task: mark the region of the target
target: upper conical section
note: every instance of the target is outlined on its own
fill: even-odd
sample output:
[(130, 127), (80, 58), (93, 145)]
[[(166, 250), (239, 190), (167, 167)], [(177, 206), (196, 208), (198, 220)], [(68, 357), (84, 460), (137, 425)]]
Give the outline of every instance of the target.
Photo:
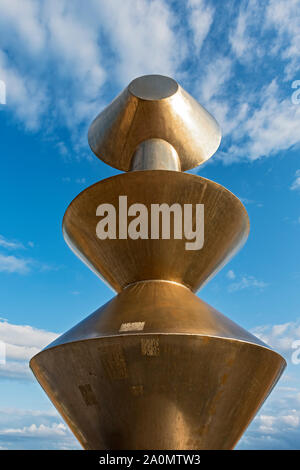
[(108, 164), (125, 172), (130, 169), (132, 157), (138, 145), (145, 140), (154, 138), (163, 139), (173, 146), (179, 157), (182, 171), (195, 167), (207, 160), (214, 154), (220, 144), (221, 132), (218, 123), (202, 106), (173, 79), (159, 75), (148, 75), (134, 79), (117, 98), (99, 114), (90, 126), (88, 137), (89, 144), (92, 150), (97, 156)]

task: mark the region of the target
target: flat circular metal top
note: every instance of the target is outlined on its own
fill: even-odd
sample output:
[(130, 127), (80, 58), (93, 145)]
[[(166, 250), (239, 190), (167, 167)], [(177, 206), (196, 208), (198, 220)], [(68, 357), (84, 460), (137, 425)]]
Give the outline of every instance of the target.
[(130, 83), (128, 88), (130, 92), (135, 96), (143, 100), (160, 100), (171, 96), (176, 93), (178, 89), (178, 85), (176, 81), (169, 77), (158, 75), (147, 75), (135, 79)]

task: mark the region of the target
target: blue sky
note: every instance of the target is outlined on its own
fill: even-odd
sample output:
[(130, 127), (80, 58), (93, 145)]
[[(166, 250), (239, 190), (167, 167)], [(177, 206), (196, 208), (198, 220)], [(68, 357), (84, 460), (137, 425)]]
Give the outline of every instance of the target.
[(300, 224), (300, 103), (292, 99), (294, 80), (300, 80), (300, 0), (243, 1), (91, 0), (49, 0), (44, 2), (33, 0), (0, 0), (0, 79), (6, 83), (6, 104), (0, 104), (0, 339), (6, 343), (7, 363), (0, 365), (0, 449), (80, 448), (29, 370), (27, 361), (43, 347), (112, 297), (112, 291), (81, 263), (67, 247), (61, 233), (62, 218), (67, 205), (81, 191), (98, 180), (114, 175), (117, 171), (98, 160), (89, 149), (86, 135), (89, 124), (98, 112), (135, 77), (149, 73), (159, 73), (172, 76), (214, 115), (222, 127), (223, 137), (220, 148), (210, 161), (193, 172), (222, 184), (243, 200), (249, 214), (251, 226), (249, 239), (242, 251), (198, 294), (207, 302), (242, 326), (252, 331), (285, 356), (288, 366), (282, 378), (236, 448), (243, 449), (300, 449), (300, 366), (291, 362), (293, 340), (300, 340), (300, 267), (299, 246)]

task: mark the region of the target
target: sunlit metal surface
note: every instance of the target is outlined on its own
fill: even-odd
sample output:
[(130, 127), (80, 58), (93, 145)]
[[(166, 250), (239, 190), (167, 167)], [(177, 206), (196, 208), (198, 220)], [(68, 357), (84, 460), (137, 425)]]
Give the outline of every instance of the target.
[[(261, 341), (199, 299), (194, 293), (224, 265), (245, 242), (249, 231), (249, 220), (243, 204), (227, 189), (205, 178), (180, 172), (206, 161), (216, 150), (221, 139), (217, 121), (171, 78), (153, 75), (136, 79), (97, 117), (90, 127), (89, 142), (93, 151), (108, 164), (130, 172), (112, 177), (95, 184), (78, 195), (67, 209), (63, 222), (64, 236), (71, 249), (99, 276), (120, 293), (109, 302), (59, 338), (30, 360), (30, 365), (37, 379), (85, 449), (232, 449), (278, 380), (285, 366), (285, 360)], [(100, 239), (96, 236), (97, 207), (105, 202), (118, 207), (119, 196), (127, 196), (127, 205), (142, 203), (150, 213), (151, 204), (204, 204), (204, 246), (197, 250), (187, 251), (184, 238), (134, 239), (130, 238)], [(198, 221), (193, 214), (193, 225)]]
[(180, 171), (181, 169), (179, 157), (173, 146), (164, 140), (160, 139), (153, 139), (144, 140), (137, 148), (132, 157), (130, 171), (147, 170), (165, 170)]
[[(142, 77), (135, 80), (107, 107), (100, 113), (91, 125), (88, 136), (89, 143), (94, 153), (105, 162), (121, 170), (126, 171), (130, 169), (132, 157), (138, 145), (145, 140), (153, 138), (159, 138), (165, 140), (171, 144), (179, 155), (182, 171), (192, 168), (204, 162), (214, 154), (220, 144), (221, 134), (219, 126), (213, 117), (191, 96), (171, 79), (154, 75)], [(154, 79), (152, 86), (149, 86)]]
[[(102, 277), (117, 291), (129, 284), (140, 280), (155, 279), (166, 279), (181, 283), (196, 291), (223, 266), (246, 240), (249, 230), (248, 216), (241, 202), (232, 193), (216, 183), (198, 176), (175, 171), (154, 170), (125, 173), (103, 180), (86, 189), (75, 198), (67, 210), (63, 221), (64, 235), (69, 246), (97, 273)], [(96, 207), (102, 203), (109, 203), (118, 208), (118, 195), (126, 195), (128, 199), (128, 206), (136, 202), (143, 203), (150, 210), (150, 205), (166, 203), (170, 205), (174, 203), (204, 204), (204, 247), (200, 250), (185, 251), (185, 239), (156, 239), (115, 239), (99, 240), (96, 235), (96, 226), (99, 219), (96, 215)]]
[(38, 379), (85, 449), (232, 449), (265, 398), (284, 367), (283, 359), (250, 334), (203, 302), (188, 289), (173, 283), (157, 281), (138, 283), (127, 288), (111, 301), (56, 341), (32, 360), (31, 365)]

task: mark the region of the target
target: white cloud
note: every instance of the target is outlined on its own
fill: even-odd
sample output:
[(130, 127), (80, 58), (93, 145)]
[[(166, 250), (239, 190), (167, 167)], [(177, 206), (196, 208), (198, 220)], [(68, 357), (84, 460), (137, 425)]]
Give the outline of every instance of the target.
[(300, 38), (300, 0), (269, 0), (266, 11), (266, 21), (265, 26), (276, 30), (276, 38), (273, 46), (272, 51), (277, 58), (279, 54), (286, 63), (285, 68), (286, 79), (291, 79), (295, 73), (299, 71), (300, 57), (300, 52), (299, 48)]
[(261, 107), (257, 108), (244, 124), (243, 128), (245, 137), (247, 135), (250, 141), (244, 152), (248, 152), (248, 159), (254, 159), (272, 154), (299, 144), (300, 106), (293, 105), (290, 98), (280, 100), (280, 91), (277, 81), (273, 80), (269, 85), (262, 90), (261, 97)]
[[(31, 258), (28, 258), (0, 253), (0, 272), (11, 273), (26, 274), (30, 272), (33, 268), (37, 269), (42, 272), (60, 269), (60, 267), (51, 266), (45, 263), (35, 260)], [(25, 246), (21, 243), (17, 241), (7, 239), (0, 235), (0, 247), (7, 250), (14, 250), (25, 249)], [(31, 248), (34, 248), (34, 243), (30, 240), (27, 245)], [(77, 182), (83, 183), (85, 179), (83, 178)]]
[(30, 272), (34, 268), (41, 272), (57, 271), (63, 266), (53, 266), (46, 263), (40, 262), (30, 258), (17, 257), (13, 255), (5, 255), (0, 253), (0, 272), (10, 273), (16, 273), (24, 275)]
[[(300, 141), (299, 133), (300, 121), (300, 106), (294, 105), (291, 101), (290, 97), (286, 98), (281, 98), (281, 91), (275, 78), (259, 92), (256, 96), (255, 106), (247, 107), (247, 112), (241, 117), (238, 113), (236, 118), (232, 119), (231, 126), (227, 125), (228, 117), (226, 114), (224, 120), (228, 130), (231, 134), (231, 139), (235, 142), (224, 152), (218, 156), (226, 163), (230, 163), (244, 159), (253, 160), (269, 156), (293, 147), (299, 147)], [(247, 99), (254, 101), (254, 94), (251, 98), (250, 93)]]
[(291, 427), (298, 427), (299, 425), (300, 420), (299, 415), (296, 415), (295, 413), (286, 416), (282, 416), (281, 418), (284, 423)]
[(0, 339), (6, 343), (13, 344), (19, 346), (26, 346), (35, 347), (40, 349), (45, 346), (48, 342), (52, 341), (57, 337), (56, 333), (49, 332), (44, 330), (38, 329), (28, 325), (18, 325), (9, 323), (6, 321), (0, 321)]
[(68, 184), (71, 180), (71, 178), (69, 177), (62, 177), (62, 182), (67, 182)]
[(72, 73), (74, 82), (81, 86), (81, 91), (86, 97), (90, 97), (96, 94), (103, 83), (105, 78), (105, 72), (101, 64), (101, 53), (97, 43), (98, 39), (98, 32), (96, 28), (89, 26), (85, 14), (81, 15), (82, 9), (76, 0), (73, 5), (64, 0), (53, 0), (49, 2), (42, 3), (40, 14), (42, 15), (44, 28), (47, 32), (47, 44), (53, 57), (62, 65), (56, 73), (70, 77)]
[(38, 1), (32, 0), (24, 2), (23, 0), (1, 0), (0, 7), (0, 18), (1, 42), (4, 42), (6, 37), (11, 36), (15, 46), (18, 47), (19, 41), (23, 43), (24, 46), (34, 53), (41, 51), (45, 43), (45, 31), (39, 21), (39, 8)]
[(81, 447), (72, 434), (68, 427), (62, 420), (56, 409), (53, 407), (50, 409), (42, 410), (38, 409), (4, 408), (0, 408), (0, 446), (12, 449), (80, 449)]
[(273, 425), (274, 425), (276, 421), (276, 417), (268, 415), (261, 415), (259, 418), (260, 423), (259, 426), (259, 430), (265, 432), (269, 432), (269, 433), (273, 431)]
[(150, 2), (146, 0), (132, 0), (125, 2), (121, 0), (113, 2), (94, 2), (98, 16), (103, 28), (108, 34), (108, 40), (111, 44), (114, 52), (117, 56), (116, 69), (122, 85), (126, 85), (128, 81), (140, 75), (151, 73), (159, 73), (169, 75), (173, 75), (182, 58), (184, 51), (184, 42), (180, 36), (179, 29), (175, 32), (179, 20), (165, 1), (161, 0), (154, 0)]
[(246, 2), (242, 2), (236, 19), (230, 31), (229, 38), (229, 42), (233, 52), (239, 61), (244, 62), (250, 62), (254, 59), (260, 58), (267, 52), (262, 48), (265, 46), (265, 42), (260, 38), (264, 15), (263, 11), (264, 7), (261, 3), (256, 0), (250, 0)]
[(277, 324), (272, 324), (255, 327), (251, 332), (284, 356), (288, 363), (287, 370), (281, 378), (279, 384), (274, 389), (264, 404), (261, 410), (249, 427), (238, 445), (237, 449), (300, 449), (300, 378), (299, 374), (300, 368), (291, 366), (291, 355), (293, 351), (292, 344), (295, 339), (300, 339), (300, 320)]
[(58, 334), (35, 328), (28, 325), (20, 325), (12, 324), (6, 321), (0, 321), (0, 341), (4, 342), (6, 347), (6, 363), (0, 365), (0, 375), (1, 377), (30, 379), (33, 378), (28, 365), (30, 358), (36, 354), (48, 344), (58, 337)]
[[(261, 290), (268, 286), (268, 284), (263, 281), (258, 280), (253, 276), (249, 276), (245, 275), (235, 282), (229, 284), (228, 289), (229, 292), (234, 292), (246, 289), (253, 289), (253, 288)], [(226, 276), (230, 279), (235, 279), (232, 277)]]
[(228, 90), (227, 86), (233, 75), (233, 67), (234, 63), (230, 57), (218, 55), (219, 56), (214, 57), (204, 69), (202, 74), (202, 78), (197, 82), (196, 89), (196, 94), (197, 98), (202, 105), (206, 107), (219, 123), (221, 127), (223, 137), (230, 133), (235, 126), (238, 126), (239, 122), (246, 116), (248, 107), (247, 103), (242, 103), (233, 116), (232, 111), (232, 106), (227, 96)]
[(235, 279), (236, 276), (233, 270), (229, 270), (226, 275), (227, 278), (231, 280)]
[(199, 89), (199, 93), (201, 101), (206, 104), (212, 109), (214, 105), (212, 98), (218, 96), (222, 91), (224, 87), (225, 82), (229, 80), (232, 72), (232, 62), (230, 58), (221, 56), (212, 60), (205, 70), (201, 84)]
[[(199, 96), (209, 110), (218, 120), (222, 128), (224, 137), (228, 137), (223, 144), (224, 150), (218, 152), (218, 157), (226, 164), (244, 160), (254, 160), (272, 155), (300, 145), (300, 107), (292, 103), (291, 98), (293, 90), (289, 93), (280, 81), (278, 71), (274, 66), (274, 53), (277, 61), (281, 53), (282, 67), (286, 67), (286, 78), (292, 79), (292, 69), (295, 73), (299, 70), (300, 58), (299, 45), (300, 37), (300, 2), (292, 0), (287, 2), (278, 0), (263, 4), (255, 0), (248, 2), (243, 2), (228, 35), (234, 57), (230, 54), (226, 54), (227, 68), (221, 63), (213, 71), (216, 60), (215, 55), (203, 71)], [(271, 79), (263, 71), (268, 63), (274, 75)], [(253, 70), (258, 69), (261, 63), (261, 73), (253, 74)], [(243, 64), (238, 69), (236, 59)], [(292, 42), (290, 47), (288, 38)]]
[(86, 184), (86, 179), (85, 177), (77, 178), (74, 180), (70, 177), (62, 177), (62, 182), (66, 183), (70, 183), (72, 181), (75, 181), (75, 183), (80, 184)]
[(2, 418), (6, 416), (11, 416), (15, 418), (18, 417), (22, 417), (26, 416), (31, 417), (54, 417), (56, 418), (60, 416), (55, 408), (54, 407), (48, 410), (31, 409), (11, 408), (0, 408), (0, 414)]
[(0, 253), (0, 272), (17, 273), (21, 274), (25, 274), (30, 271), (30, 266), (31, 262), (30, 260), (18, 257), (18, 258), (12, 255), (4, 255)]
[(258, 417), (259, 431), (266, 433), (273, 433), (277, 432), (280, 427), (284, 425), (288, 428), (295, 428), (299, 426), (300, 418), (299, 419), (300, 412), (295, 410), (288, 410), (292, 414), (278, 416), (268, 415), (263, 415), (263, 414)]
[(300, 413), (299, 404), (297, 405), (295, 398), (290, 396), (290, 394), (283, 392), (277, 386), (264, 405), (263, 408), (253, 421), (238, 445), (238, 449), (285, 449), (290, 450), (295, 449), (299, 449), (300, 445), (299, 435), (300, 425)]
[(8, 249), (12, 249), (17, 250), (15, 249), (20, 249), (24, 248), (23, 244), (19, 242), (11, 240), (6, 239), (4, 236), (0, 235), (0, 247), (2, 247)]
[(214, 15), (215, 9), (211, 7), (208, 3), (203, 0), (188, 0), (187, 4), (189, 8), (188, 15), (188, 19), (190, 27), (193, 33), (193, 39), (194, 43), (197, 53), (199, 53), (201, 49), (203, 43), (208, 34), (212, 24)]
[[(6, 98), (7, 106), (13, 109), (18, 119), (24, 123), (26, 128), (30, 130), (36, 130), (40, 125), (40, 120), (42, 116), (46, 111), (47, 107), (47, 94), (44, 84), (39, 81), (26, 71), (22, 71), (14, 64), (10, 62), (6, 54), (0, 49), (0, 76), (6, 85)], [(1, 15), (1, 4), (0, 2), (0, 17)]]
[(292, 190), (299, 190), (300, 188), (300, 170), (297, 170), (295, 175), (295, 179), (290, 188)]
[[(87, 125), (104, 106), (104, 85), (111, 84), (123, 85), (136, 76), (149, 73), (174, 74), (185, 53), (186, 45), (178, 26), (179, 20), (165, 0), (130, 0), (126, 2), (119, 0), (112, 2), (89, 0), (88, 7), (80, 1), (53, 0), (49, 2), (41, 2), (34, 0), (5, 0), (0, 3), (0, 38), (3, 49), (0, 53), (0, 76), (7, 84), (7, 106), (14, 110), (16, 117), (29, 128), (33, 130), (47, 124), (47, 131), (57, 124), (68, 127), (73, 146), (72, 154), (85, 154)], [(66, 145), (60, 145), (59, 149), (64, 156), (69, 155)]]
[(3, 366), (2, 362), (0, 365), (0, 379), (6, 379), (26, 381), (28, 380), (31, 381), (34, 379), (33, 375), (28, 366), (28, 361), (24, 362), (19, 362), (10, 360), (6, 360), (6, 362)]
[(18, 436), (20, 435), (25, 436), (36, 436), (42, 438), (48, 438), (56, 436), (66, 436), (67, 428), (65, 424), (61, 423), (54, 423), (50, 426), (47, 426), (41, 423), (38, 427), (35, 423), (29, 426), (25, 426), (22, 428), (10, 428), (1, 430), (1, 435), (6, 434)]
[(238, 58), (243, 58), (245, 54), (248, 50), (249, 44), (246, 35), (247, 22), (247, 18), (245, 12), (241, 11), (238, 16), (235, 27), (231, 32), (229, 38), (232, 48), (234, 52)]
[(276, 350), (283, 354), (288, 361), (290, 361), (293, 352), (292, 343), (296, 340), (300, 340), (300, 322), (298, 319), (297, 321), (291, 322), (275, 325), (267, 325), (259, 326), (252, 330), (252, 333), (258, 337), (264, 342), (269, 345)]
[(259, 208), (263, 207), (263, 204), (261, 202), (255, 201), (256, 200), (240, 197), (239, 196), (240, 201), (244, 204), (246, 205), (253, 204), (257, 207)]
[[(117, 0), (113, 2), (90, 0), (87, 7), (80, 1), (53, 0), (47, 3), (35, 0), (3, 0), (0, 4), (0, 77), (7, 83), (7, 106), (26, 127), (33, 130), (43, 126), (51, 133), (55, 126), (67, 126), (71, 142), (64, 143), (57, 137), (57, 148), (64, 158), (91, 155), (87, 152), (86, 131), (90, 122), (120, 87), (124, 86), (135, 76), (150, 73), (160, 73), (185, 78), (190, 85), (189, 91), (196, 96), (220, 122), (225, 138), (219, 157), (226, 163), (244, 160), (255, 160), (299, 145), (300, 106), (293, 105), (289, 96), (283, 92), (275, 65), (274, 54), (281, 67), (285, 67), (285, 78), (298, 70), (300, 55), (298, 44), (300, 35), (299, 0), (271, 0), (262, 4), (256, 0), (243, 2), (238, 12), (228, 9), (228, 25), (224, 20), (223, 10), (218, 17), (214, 3), (202, 0), (189, 0), (184, 6), (161, 0)], [(269, 64), (274, 75), (263, 72)], [(189, 69), (186, 58), (194, 65)], [(201, 63), (197, 56), (201, 49)]]

